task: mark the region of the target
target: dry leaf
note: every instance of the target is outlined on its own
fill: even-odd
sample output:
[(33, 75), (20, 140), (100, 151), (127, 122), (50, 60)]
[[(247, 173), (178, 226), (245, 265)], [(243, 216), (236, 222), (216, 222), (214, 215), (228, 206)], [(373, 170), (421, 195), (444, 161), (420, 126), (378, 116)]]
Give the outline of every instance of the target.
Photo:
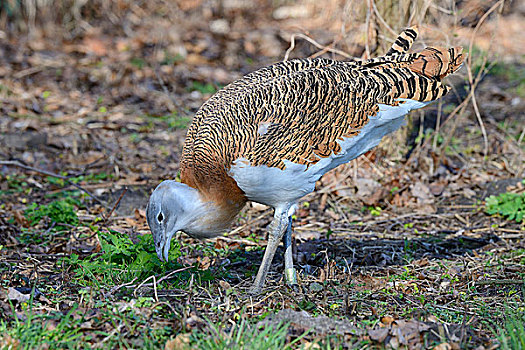
[(395, 320), (392, 316), (388, 315), (387, 315), (383, 317), (382, 316), (381, 321), (382, 323), (388, 326), (392, 324)]
[(210, 257), (206, 256), (201, 258), (200, 257), (197, 259), (199, 264), (199, 268), (203, 270), (207, 270), (211, 265), (211, 261)]
[(309, 349), (313, 350), (316, 349), (321, 349), (321, 346), (316, 342), (317, 343), (307, 342), (303, 344), (301, 348), (306, 350)]
[(83, 51), (87, 53), (93, 54), (99, 56), (104, 56), (107, 54), (106, 43), (102, 40), (100, 38), (90, 37), (86, 37), (83, 41)]
[(355, 180), (354, 181), (355, 185), (357, 189), (357, 191), (356, 195), (361, 199), (365, 199), (365, 198), (370, 196), (379, 189), (381, 188), (381, 184), (378, 182), (372, 179), (364, 178), (359, 178)]
[(23, 294), (14, 288), (10, 287), (9, 288), (7, 294), (7, 300), (14, 301), (21, 303), (29, 301), (31, 296), (30, 294)]
[(418, 181), (414, 184), (410, 186), (411, 191), (412, 195), (418, 199), (418, 203), (424, 203), (426, 204), (433, 203), (434, 199), (434, 197), (431, 192), (429, 188), (424, 184), (423, 183)]
[(227, 282), (223, 280), (219, 280), (219, 283), (221, 287), (225, 290), (228, 290), (232, 288), (230, 284)]
[(389, 333), (389, 328), (379, 328), (377, 329), (372, 329), (368, 331), (368, 334), (372, 340), (379, 342), (384, 342)]
[(182, 333), (177, 335), (175, 339), (171, 339), (166, 342), (165, 346), (165, 350), (178, 350), (185, 349), (189, 348), (190, 338), (190, 334), (188, 333)]

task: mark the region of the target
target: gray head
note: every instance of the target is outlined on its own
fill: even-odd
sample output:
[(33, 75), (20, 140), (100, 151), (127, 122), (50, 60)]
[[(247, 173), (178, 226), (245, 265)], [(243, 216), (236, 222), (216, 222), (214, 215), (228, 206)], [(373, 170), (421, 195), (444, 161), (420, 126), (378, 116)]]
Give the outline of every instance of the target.
[(196, 218), (203, 212), (200, 209), (203, 205), (197, 190), (186, 185), (172, 180), (167, 180), (158, 185), (152, 194), (146, 209), (146, 213), (147, 221), (152, 233), (156, 252), (160, 260), (168, 261), (168, 255), (170, 247), (170, 241), (177, 231), (191, 231)]

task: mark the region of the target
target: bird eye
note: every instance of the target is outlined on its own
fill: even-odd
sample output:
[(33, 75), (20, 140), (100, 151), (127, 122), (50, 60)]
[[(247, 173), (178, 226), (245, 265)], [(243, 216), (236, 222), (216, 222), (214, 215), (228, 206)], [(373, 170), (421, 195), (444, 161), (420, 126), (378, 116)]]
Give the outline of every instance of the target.
[(164, 218), (162, 213), (159, 213), (157, 218), (159, 222), (162, 222), (163, 218)]

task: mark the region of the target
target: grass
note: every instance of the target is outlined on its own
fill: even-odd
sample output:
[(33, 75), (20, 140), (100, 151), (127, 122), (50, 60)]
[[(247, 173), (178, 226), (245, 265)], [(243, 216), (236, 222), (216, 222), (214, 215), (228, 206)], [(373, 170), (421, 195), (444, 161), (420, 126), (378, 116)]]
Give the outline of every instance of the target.
[(506, 320), (503, 328), (499, 328), (499, 334), (498, 338), (500, 342), (502, 350), (518, 350), (525, 349), (525, 310), (521, 310), (521, 312), (517, 312), (507, 311)]
[(34, 312), (33, 307), (33, 299), (31, 298), (30, 302), (23, 307), (23, 313), (19, 316), (13, 309), (14, 321), (10, 324), (3, 320), (0, 320), (0, 333), (2, 336), (0, 339), (0, 347), (3, 349), (15, 348), (16, 349), (30, 349), (40, 347), (45, 344), (56, 348), (61, 347), (78, 342), (82, 336), (80, 325), (80, 320), (75, 320), (72, 316), (75, 308), (70, 309), (65, 315), (59, 312), (52, 312), (48, 314), (39, 314)]
[[(26, 286), (37, 286), (52, 307), (59, 311), (50, 311), (40, 299), (27, 304), (11, 306), (17, 310), (0, 322), (0, 344), (17, 344), (18, 349), (32, 348), (47, 344), (51, 347), (66, 348), (78, 348), (87, 343), (104, 348), (164, 348), (167, 341), (183, 342), (190, 348), (209, 349), (230, 348), (234, 349), (263, 348), (295, 348), (289, 342), (294, 330), (284, 325), (258, 329), (254, 322), (282, 308), (305, 310), (313, 315), (326, 315), (337, 318), (344, 317), (345, 302), (342, 292), (342, 281), (324, 281), (319, 291), (312, 291), (312, 283), (308, 297), (289, 301), (279, 298), (277, 303), (255, 312), (257, 316), (243, 321), (243, 314), (225, 312), (225, 300), (230, 300), (240, 310), (239, 291), (234, 287), (224, 292), (217, 287), (217, 278), (223, 278), (233, 285), (238, 277), (257, 270), (255, 263), (236, 271), (212, 267), (200, 270), (195, 266), (157, 284), (158, 291), (186, 294), (188, 298), (198, 291), (206, 291), (210, 296), (206, 303), (207, 315), (213, 319), (202, 328), (190, 329), (183, 327), (184, 313), (195, 311), (194, 298), (184, 307), (185, 299), (170, 298), (159, 295), (159, 303), (152, 296), (144, 297), (135, 287), (154, 275), (159, 277), (182, 267), (177, 260), (187, 257), (203, 257), (233, 263), (246, 259), (246, 251), (210, 241), (184, 246), (178, 239), (172, 242), (169, 263), (161, 263), (155, 253), (151, 235), (140, 236), (135, 244), (128, 235), (105, 227), (99, 219), (80, 221), (76, 213), (83, 204), (73, 194), (65, 193), (62, 197), (41, 205), (28, 205), (24, 213), (30, 226), (20, 228), (24, 233), (17, 236), (21, 244), (55, 245), (55, 239), (70, 240), (97, 234), (100, 251), (78, 253), (76, 251), (52, 264), (53, 276), (63, 275), (60, 287), (46, 277), (28, 279)], [(358, 301), (353, 315), (360, 315), (355, 324), (364, 329), (378, 322), (377, 316), (368, 314), (372, 307), (376, 315), (394, 314), (402, 318), (423, 317), (431, 313), (440, 321), (461, 324), (465, 316), (464, 311), (434, 307), (432, 297), (424, 283), (417, 282), (421, 278), (427, 279), (409, 264), (389, 268), (388, 276), (375, 277), (385, 281), (381, 289), (365, 289), (355, 294), (354, 290), (367, 284), (357, 286), (358, 278), (348, 287)], [(452, 300), (476, 303), (476, 314), (485, 328), (493, 326), (490, 320), (497, 318), (502, 330), (498, 332), (502, 345), (505, 340), (511, 350), (522, 337), (522, 326), (508, 318), (507, 325), (502, 323), (503, 313), (488, 305), (465, 294), (458, 274), (451, 273), (455, 261), (440, 260), (440, 264), (425, 270), (439, 286), (440, 282), (450, 282), (448, 289), (441, 294), (443, 304)], [(499, 271), (509, 259), (520, 261), (523, 250), (517, 250), (497, 261), (490, 251), (485, 257), (497, 265), (487, 265), (483, 272), (489, 273)], [(312, 340), (322, 349), (342, 348), (337, 336)], [(406, 260), (412, 262), (419, 246), (405, 239), (403, 251)], [(520, 296), (509, 288), (493, 291), (506, 300), (519, 300)], [(412, 231), (422, 224), (411, 221), (401, 225), (405, 231)], [(18, 178), (11, 184), (22, 192), (24, 178)], [(472, 295), (481, 295), (485, 290), (473, 286)], [(11, 267), (0, 264), (0, 274), (9, 272)], [(19, 286), (10, 276), (5, 286)], [(132, 288), (117, 288), (129, 282)], [(93, 174), (88, 181), (100, 181)], [(150, 288), (144, 295), (154, 295)], [(449, 293), (457, 289), (459, 293), (455, 296)]]
[(4, 176), (4, 174), (0, 172), (0, 181), (5, 183), (7, 188), (3, 190), (0, 190), (0, 196), (4, 196), (11, 195), (15, 193), (28, 193), (28, 184), (26, 180), (28, 176), (15, 174), (16, 175), (10, 175), (8, 174)]
[(30, 224), (33, 226), (39, 223), (43, 219), (47, 217), (56, 225), (51, 228), (56, 231), (57, 230), (66, 228), (66, 226), (77, 226), (79, 222), (76, 212), (75, 205), (71, 202), (77, 202), (70, 198), (65, 200), (59, 200), (53, 201), (46, 205), (38, 205), (34, 202), (26, 209), (24, 213)]
[[(159, 116), (149, 115), (145, 115), (146, 119), (152, 122), (155, 121), (161, 121), (163, 125), (167, 127), (170, 131), (173, 130), (180, 130), (185, 129), (188, 127), (192, 120), (191, 116), (186, 116), (180, 115), (175, 111), (169, 114)], [(152, 129), (153, 125), (148, 125), (148, 129)], [(143, 130), (148, 131), (150, 130)]]
[[(42, 312), (40, 307), (33, 303), (32, 299), (28, 304), (24, 305), (22, 313), (13, 313), (14, 319), (10, 322), (0, 320), (0, 349), (9, 349), (59, 348), (66, 349), (86, 348), (86, 342), (97, 341), (100, 348), (140, 348), (153, 349), (161, 347), (174, 330), (164, 327), (152, 327), (151, 317), (160, 312), (159, 306), (155, 308), (150, 298), (140, 298), (126, 303), (100, 299), (93, 305), (95, 309), (88, 313), (82, 306), (82, 302), (73, 304), (68, 310), (63, 312), (57, 311)], [(85, 329), (100, 327), (108, 331), (100, 330), (90, 333)], [(117, 328), (120, 332), (112, 331)]]
[(218, 89), (222, 88), (222, 86), (215, 86), (214, 84), (208, 83), (204, 83), (197, 81), (193, 81), (192, 80), (190, 88), (189, 86), (189, 91), (198, 91), (203, 94), (212, 94), (219, 90)]
[(295, 349), (294, 345), (307, 334), (305, 333), (287, 344), (288, 329), (289, 325), (281, 323), (274, 326), (269, 326), (262, 328), (250, 324), (243, 318), (239, 324), (234, 324), (229, 331), (225, 331), (218, 325), (208, 322), (208, 329), (204, 332), (199, 332), (193, 333), (189, 340), (192, 349), (211, 350), (227, 349), (236, 350), (250, 349), (253, 350), (278, 349)]

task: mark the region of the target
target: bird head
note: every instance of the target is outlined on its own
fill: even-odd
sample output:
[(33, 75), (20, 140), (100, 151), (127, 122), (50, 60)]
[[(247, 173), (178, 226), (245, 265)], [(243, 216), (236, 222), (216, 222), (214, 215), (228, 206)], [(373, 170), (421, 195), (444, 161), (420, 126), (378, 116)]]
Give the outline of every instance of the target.
[(191, 225), (195, 220), (200, 212), (198, 208), (201, 203), (200, 197), (197, 190), (184, 184), (171, 180), (167, 180), (158, 185), (150, 197), (146, 210), (147, 221), (152, 233), (156, 252), (161, 261), (168, 261), (168, 256), (171, 240), (175, 233), (179, 231), (191, 230)]

